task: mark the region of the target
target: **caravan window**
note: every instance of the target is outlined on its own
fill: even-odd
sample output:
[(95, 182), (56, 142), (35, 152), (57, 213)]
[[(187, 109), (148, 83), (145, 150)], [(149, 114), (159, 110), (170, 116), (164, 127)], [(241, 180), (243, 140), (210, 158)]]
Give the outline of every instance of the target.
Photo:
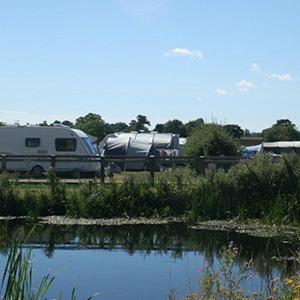
[(76, 139), (72, 138), (59, 138), (55, 139), (55, 145), (56, 151), (67, 151), (65, 152), (69, 151), (72, 152), (76, 151), (77, 141)]
[(27, 138), (26, 137), (25, 142), (26, 147), (39, 147), (40, 145), (40, 138)]

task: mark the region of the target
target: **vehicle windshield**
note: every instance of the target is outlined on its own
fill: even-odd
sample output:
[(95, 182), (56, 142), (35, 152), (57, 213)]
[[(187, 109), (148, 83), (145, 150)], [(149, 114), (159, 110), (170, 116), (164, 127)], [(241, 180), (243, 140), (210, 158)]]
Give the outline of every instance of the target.
[(88, 139), (90, 138), (85, 137), (83, 138), (81, 138), (87, 151), (89, 155), (97, 155), (96, 149), (93, 146), (90, 140)]

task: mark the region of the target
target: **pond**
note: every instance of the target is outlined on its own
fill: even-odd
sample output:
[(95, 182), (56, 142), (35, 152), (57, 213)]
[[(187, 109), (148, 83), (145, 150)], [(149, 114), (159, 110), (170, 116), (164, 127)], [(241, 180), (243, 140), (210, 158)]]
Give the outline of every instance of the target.
[[(96, 292), (101, 293), (94, 299), (109, 299), (113, 300), (128, 299), (166, 299), (173, 289), (179, 299), (198, 289), (199, 277), (206, 266), (210, 266), (216, 270), (220, 267), (220, 260), (222, 249), (226, 248), (232, 240), (239, 249), (240, 254), (236, 263), (235, 269), (242, 268), (246, 262), (252, 259), (253, 263), (253, 273), (243, 284), (244, 289), (248, 291), (263, 291), (267, 294), (272, 285), (272, 278), (284, 276), (293, 271), (293, 263), (287, 264), (274, 258), (290, 256), (299, 245), (292, 244), (274, 239), (268, 239), (221, 231), (211, 231), (192, 229), (183, 224), (169, 224), (167, 225), (133, 225), (111, 226), (74, 226), (36, 225), (33, 234), (28, 238), (24, 247), (32, 250), (31, 260), (33, 268), (33, 278), (36, 283), (43, 275), (48, 274), (55, 276), (54, 282), (49, 292), (49, 299), (55, 299), (61, 295), (63, 299), (68, 299), (74, 287), (76, 287), (78, 299), (84, 299)], [(1, 235), (8, 241), (17, 236), (26, 236), (32, 228), (32, 224), (9, 222), (1, 222)], [(2, 276), (8, 252), (7, 246), (2, 243), (0, 261), (0, 272)]]

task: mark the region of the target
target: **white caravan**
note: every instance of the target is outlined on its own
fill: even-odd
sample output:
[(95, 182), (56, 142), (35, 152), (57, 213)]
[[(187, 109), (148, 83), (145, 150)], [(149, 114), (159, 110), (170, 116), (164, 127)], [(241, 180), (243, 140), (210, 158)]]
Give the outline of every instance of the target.
[[(0, 154), (13, 155), (65, 155), (98, 156), (88, 137), (84, 132), (64, 126), (6, 126), (0, 128)], [(37, 159), (33, 160), (26, 159), (18, 161), (7, 161), (7, 169), (9, 172), (24, 173), (30, 174), (36, 178), (42, 177), (44, 172), (50, 168), (50, 161), (44, 161)], [(82, 174), (98, 174), (100, 169), (100, 162), (82, 162), (74, 160), (67, 162), (56, 162), (56, 171), (63, 173), (71, 173), (75, 178)], [(2, 168), (2, 162), (0, 161), (1, 170)]]

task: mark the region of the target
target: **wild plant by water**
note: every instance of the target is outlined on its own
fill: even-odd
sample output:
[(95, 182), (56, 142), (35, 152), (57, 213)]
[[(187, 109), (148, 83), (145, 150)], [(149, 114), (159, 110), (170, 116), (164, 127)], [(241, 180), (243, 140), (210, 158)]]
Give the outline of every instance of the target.
[(22, 215), (67, 215), (77, 217), (98, 218), (129, 217), (186, 216), (190, 222), (195, 222), (200, 219), (259, 219), (279, 223), (298, 223), (300, 219), (300, 158), (295, 156), (288, 156), (275, 160), (266, 154), (233, 166), (227, 171), (219, 168), (211, 167), (206, 170), (205, 174), (198, 176), (191, 170), (185, 168), (158, 174), (154, 186), (152, 186), (148, 176), (139, 175), (129, 176), (121, 183), (112, 182), (108, 184), (102, 185), (95, 181), (80, 184), (77, 188), (67, 187), (51, 172), (47, 175), (48, 185), (39, 188), (23, 187), (14, 179), (9, 176), (0, 176), (0, 215), (4, 216), (11, 215), (17, 216)]
[[(235, 264), (240, 254), (239, 250), (231, 241), (229, 246), (221, 252), (220, 267), (218, 271), (213, 270), (208, 264), (201, 272), (199, 282), (199, 290), (193, 292), (184, 299), (187, 300), (260, 300), (264, 299), (269, 300), (295, 300), (300, 299), (300, 274), (299, 274), (281, 279), (276, 277), (271, 278), (269, 288), (265, 290), (251, 291), (247, 290), (244, 285), (249, 278), (255, 273), (251, 259), (240, 268), (236, 268)], [(175, 300), (176, 298), (174, 291), (170, 296), (169, 299)]]

